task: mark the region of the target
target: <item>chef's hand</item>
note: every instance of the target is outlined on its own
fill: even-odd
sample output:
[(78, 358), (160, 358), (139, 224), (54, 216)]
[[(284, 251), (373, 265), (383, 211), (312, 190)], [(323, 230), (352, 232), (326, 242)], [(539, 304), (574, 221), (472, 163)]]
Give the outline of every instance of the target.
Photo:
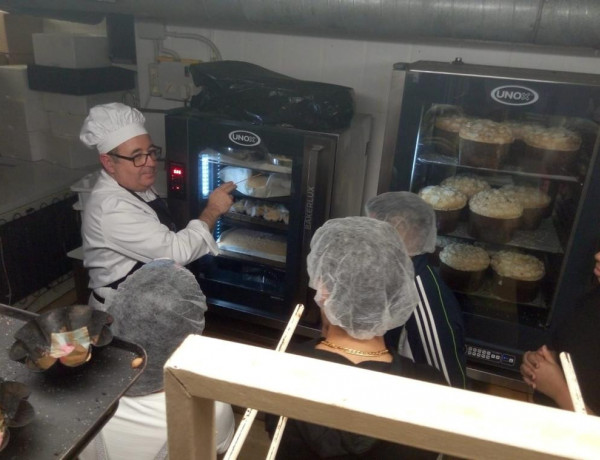
[(219, 217), (230, 209), (233, 203), (233, 198), (230, 194), (236, 189), (236, 185), (231, 181), (223, 184), (217, 188), (209, 195), (208, 202), (206, 206), (198, 218), (205, 222), (212, 231)]
[(600, 252), (597, 252), (594, 257), (596, 262), (595, 264), (594, 273), (600, 283)]

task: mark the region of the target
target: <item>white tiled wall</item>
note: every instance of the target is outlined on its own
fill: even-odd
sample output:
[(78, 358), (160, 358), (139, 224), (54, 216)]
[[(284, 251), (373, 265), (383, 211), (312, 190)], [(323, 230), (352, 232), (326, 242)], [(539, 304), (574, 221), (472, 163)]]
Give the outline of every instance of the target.
[[(379, 164), (385, 122), (392, 65), (397, 62), (411, 62), (419, 60), (451, 61), (458, 56), (468, 63), (596, 73), (600, 70), (599, 60), (592, 50), (552, 49), (538, 47), (495, 44), (477, 44), (460, 42), (434, 43), (398, 43), (258, 33), (254, 32), (197, 29), (186, 27), (167, 26), (167, 31), (184, 32), (202, 34), (212, 39), (226, 60), (244, 60), (296, 78), (346, 85), (355, 89), (357, 111), (371, 114), (374, 118), (374, 127), (366, 189), (366, 199), (376, 193)], [(210, 52), (208, 47), (195, 40), (168, 38), (163, 46), (177, 51), (182, 57), (210, 60)], [(152, 61), (152, 48), (149, 40), (137, 40), (138, 65)], [(141, 70), (139, 83), (142, 102), (147, 86), (147, 72)], [(150, 108), (164, 108), (166, 103), (153, 97), (149, 102)]]
[[(371, 114), (374, 118), (373, 135), (369, 153), (370, 157), (366, 189), (366, 199), (376, 193), (392, 65), (397, 62), (413, 62), (419, 60), (450, 61), (459, 56), (467, 63), (591, 73), (598, 73), (600, 69), (599, 52), (586, 49), (549, 48), (530, 45), (518, 45), (491, 43), (472, 43), (455, 41), (419, 42), (407, 42), (399, 43), (304, 36), (183, 27), (167, 24), (167, 32), (182, 32), (205, 35), (217, 45), (224, 59), (247, 61), (296, 78), (350, 86), (355, 89), (357, 111)], [(167, 109), (180, 106), (178, 102), (148, 96), (148, 64), (153, 61), (153, 41), (138, 39), (136, 43), (138, 63), (138, 83), (141, 103), (144, 108)], [(178, 52), (182, 58), (208, 60), (212, 57), (209, 47), (196, 40), (169, 37), (163, 42), (164, 47)], [(103, 24), (93, 26), (78, 26), (57, 21), (46, 21), (44, 27), (45, 32), (64, 31), (102, 33)]]

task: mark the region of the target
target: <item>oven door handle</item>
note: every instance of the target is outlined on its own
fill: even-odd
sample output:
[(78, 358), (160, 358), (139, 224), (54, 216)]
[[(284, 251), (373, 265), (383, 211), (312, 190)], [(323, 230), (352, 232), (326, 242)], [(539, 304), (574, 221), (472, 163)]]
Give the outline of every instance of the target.
[(317, 179), (320, 156), (325, 149), (323, 145), (315, 144), (306, 152), (303, 175), (301, 194), (303, 200), (302, 204), (303, 212), (301, 250), (301, 271), (300, 269), (301, 286), (308, 286), (308, 276), (306, 264), (307, 257), (310, 250), (310, 244), (314, 231), (314, 206), (317, 190)]

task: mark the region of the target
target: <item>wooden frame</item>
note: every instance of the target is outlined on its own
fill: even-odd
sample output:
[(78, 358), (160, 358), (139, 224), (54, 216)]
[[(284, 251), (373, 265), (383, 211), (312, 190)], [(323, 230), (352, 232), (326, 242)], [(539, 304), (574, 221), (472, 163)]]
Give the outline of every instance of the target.
[(165, 381), (169, 446), (169, 456), (172, 460), (189, 459), (215, 459), (214, 422), (214, 400), (304, 420), (465, 458), (498, 459), (600, 458), (600, 418), (408, 379), (242, 344), (199, 336), (189, 336), (165, 364)]

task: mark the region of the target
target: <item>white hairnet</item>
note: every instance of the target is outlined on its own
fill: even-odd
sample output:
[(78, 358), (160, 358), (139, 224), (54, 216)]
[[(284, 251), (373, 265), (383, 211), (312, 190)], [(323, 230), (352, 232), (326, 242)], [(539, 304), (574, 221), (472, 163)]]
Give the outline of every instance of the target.
[(409, 192), (387, 192), (370, 199), (365, 206), (365, 210), (368, 216), (387, 222), (394, 226), (402, 238), (410, 256), (434, 252), (437, 232), (436, 227), (435, 212), (432, 207), (416, 194)]
[(145, 118), (142, 113), (136, 109), (120, 103), (110, 103), (108, 104), (98, 105), (90, 109), (90, 112), (84, 121), (80, 133), (80, 139), (88, 148), (92, 148), (96, 147), (100, 154), (107, 153), (124, 142), (139, 135), (148, 134), (144, 126)]
[(169, 259), (158, 259), (143, 266), (128, 277), (119, 287), (116, 294), (107, 302), (107, 312), (115, 318), (111, 328), (116, 336), (139, 345), (145, 349), (148, 358), (144, 372), (127, 392), (128, 396), (137, 396), (149, 394), (163, 389), (163, 367), (169, 357), (189, 334), (202, 334), (205, 323), (204, 314), (207, 309), (206, 300), (194, 275), (188, 270)]
[(367, 217), (349, 217), (329, 220), (315, 232), (311, 242), (311, 250), (307, 259), (307, 268), (310, 279), (309, 286), (318, 291), (315, 299), (331, 324), (339, 326), (353, 337), (363, 340), (382, 335), (389, 330), (403, 325), (411, 315), (418, 301), (418, 296), (414, 283), (414, 271), (412, 263), (397, 232), (390, 224)]

